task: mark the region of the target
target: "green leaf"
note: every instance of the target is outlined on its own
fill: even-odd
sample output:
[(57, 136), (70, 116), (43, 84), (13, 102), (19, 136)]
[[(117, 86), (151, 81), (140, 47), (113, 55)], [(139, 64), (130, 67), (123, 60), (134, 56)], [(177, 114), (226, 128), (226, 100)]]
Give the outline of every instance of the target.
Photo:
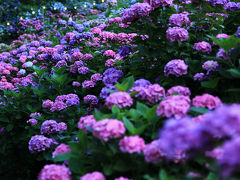
[(56, 155), (54, 159), (52, 159), (56, 162), (61, 162), (67, 160), (69, 160), (72, 155), (71, 153), (64, 153)]
[(8, 124), (6, 127), (6, 131), (8, 131), (8, 132), (12, 130), (14, 126), (13, 124)]
[(83, 163), (85, 161), (80, 158), (73, 157), (75, 158), (70, 158), (69, 161), (69, 167), (72, 172), (79, 174), (84, 174), (85, 172), (85, 167)]
[(215, 78), (208, 81), (205, 81), (201, 82), (201, 86), (207, 88), (213, 89), (217, 86), (220, 79), (221, 78)]
[(52, 68), (54, 72), (54, 73), (59, 74), (63, 74), (66, 68), (67, 67), (63, 67), (59, 68), (54, 67)]
[(200, 114), (204, 114), (208, 112), (208, 109), (207, 108), (195, 107), (190, 107), (190, 109), (189, 110), (196, 113)]
[(59, 84), (64, 84), (64, 83), (66, 80), (68, 75), (66, 74), (62, 74), (60, 75), (55, 73), (52, 75), (52, 79)]
[(240, 78), (240, 70), (236, 69), (229, 69), (226, 71), (230, 72), (231, 75), (235, 78)]
[(70, 143), (69, 145), (72, 152), (77, 154), (81, 154), (82, 153), (82, 149), (83, 149), (81, 145), (82, 144), (76, 143)]
[(156, 105), (151, 108), (149, 108), (146, 114), (146, 119), (150, 120), (149, 121), (155, 117), (156, 115), (156, 110), (158, 106), (159, 105)]
[(99, 111), (100, 110), (95, 109), (94, 112), (94, 116), (96, 120), (101, 120), (104, 115), (104, 114)]
[(134, 84), (134, 80), (133, 76), (131, 76), (125, 79), (124, 80), (120, 85), (120, 83), (116, 83), (115, 88), (120, 91), (124, 91), (125, 92), (132, 88)]
[(123, 85), (121, 85), (121, 84), (117, 82), (115, 85), (115, 88), (120, 91), (125, 91), (125, 87), (124, 89)]
[(219, 180), (219, 179), (215, 174), (211, 173), (210, 173), (207, 178), (207, 180)]
[(103, 169), (104, 174), (108, 176), (112, 174), (113, 170), (111, 165), (105, 165)]
[(128, 164), (123, 160), (120, 159), (114, 164), (113, 169), (120, 172), (125, 172), (129, 170), (130, 169), (130, 165), (129, 167)]
[(0, 122), (8, 122), (10, 121), (6, 118), (0, 117)]
[(134, 134), (135, 132), (135, 128), (133, 124), (125, 117), (123, 117), (123, 121), (125, 126), (131, 134)]
[(128, 112), (130, 117), (131, 116), (134, 120), (134, 121), (138, 119), (141, 115), (136, 109), (130, 109)]
[(212, 36), (207, 36), (210, 38), (218, 45), (221, 47), (227, 52), (232, 48), (235, 48), (240, 46), (240, 39), (236, 37), (234, 36), (236, 35), (232, 35), (232, 36), (228, 38), (224, 38), (218, 39), (216, 37)]
[(77, 138), (78, 136), (78, 142), (80, 145), (82, 151), (82, 149), (85, 150), (87, 149), (88, 139), (85, 131), (81, 130), (78, 132)]
[(42, 69), (34, 65), (33, 68), (35, 72), (36, 72), (39, 77), (41, 77), (44, 72), (46, 72), (47, 69)]
[(149, 124), (144, 124), (144, 125), (135, 129), (134, 134), (135, 135), (139, 135), (143, 133), (145, 129), (145, 128), (149, 126)]
[(119, 114), (120, 112), (120, 108), (119, 110), (118, 106), (114, 105), (112, 108), (112, 113), (114, 113)]
[(162, 169), (159, 174), (159, 179), (162, 180), (174, 180), (174, 178), (167, 175), (166, 171)]
[(137, 111), (144, 117), (146, 118), (147, 117), (147, 113), (149, 109), (149, 107), (144, 104), (143, 104), (139, 102), (137, 102), (136, 108), (137, 106)]

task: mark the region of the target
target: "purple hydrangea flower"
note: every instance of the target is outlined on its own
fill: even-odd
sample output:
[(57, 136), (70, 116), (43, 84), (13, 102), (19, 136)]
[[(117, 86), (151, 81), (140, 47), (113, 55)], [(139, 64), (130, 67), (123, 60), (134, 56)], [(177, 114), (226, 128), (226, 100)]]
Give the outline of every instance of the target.
[(45, 150), (50, 148), (53, 145), (57, 144), (55, 140), (51, 138), (48, 138), (42, 135), (34, 135), (36, 136), (32, 136), (29, 142), (29, 146), (28, 147), (31, 152), (40, 152), (45, 151)]

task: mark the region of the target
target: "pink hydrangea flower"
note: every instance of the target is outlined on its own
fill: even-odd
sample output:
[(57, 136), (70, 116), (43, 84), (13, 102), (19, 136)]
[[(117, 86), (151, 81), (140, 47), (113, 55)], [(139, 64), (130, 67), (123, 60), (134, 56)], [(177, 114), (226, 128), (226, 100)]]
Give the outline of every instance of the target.
[(125, 132), (126, 130), (124, 126), (123, 122), (120, 121), (115, 119), (102, 119), (104, 120), (97, 121), (93, 126), (93, 135), (98, 138), (102, 140), (107, 141), (110, 139), (117, 138), (121, 137)]
[(144, 139), (140, 138), (142, 137), (136, 136), (125, 136), (124, 138), (119, 141), (120, 150), (123, 152), (134, 153), (139, 153), (143, 152), (144, 148), (145, 148), (145, 144)]
[(150, 143), (151, 144), (146, 145), (145, 149), (144, 150), (144, 156), (146, 161), (149, 162), (154, 162), (154, 163), (159, 161), (164, 155), (164, 154), (159, 147), (159, 143), (158, 140), (155, 140)]
[(131, 180), (127, 178), (121, 176), (121, 177), (113, 179), (116, 180)]
[(67, 106), (64, 102), (60, 101), (55, 101), (50, 109), (51, 112), (64, 110), (65, 108), (66, 110)]
[(172, 116), (173, 116), (177, 119), (178, 119), (186, 115), (190, 107), (190, 98), (186, 96), (180, 95), (176, 95), (172, 96), (168, 96), (166, 100), (162, 101), (157, 108), (156, 112), (159, 116), (161, 115), (168, 118)]
[(102, 32), (100, 28), (96, 27), (95, 27), (91, 29), (91, 32), (95, 34), (100, 34)]
[(193, 100), (193, 106), (196, 107), (203, 107), (203, 108), (205, 107), (211, 110), (216, 108), (217, 107), (222, 105), (222, 104), (221, 100), (217, 97), (215, 97), (209, 94), (202, 94), (204, 95), (194, 97)]
[(171, 88), (167, 91), (167, 96), (170, 96), (174, 93), (178, 93), (178, 95), (190, 96), (191, 94), (190, 90), (189, 89), (189, 88), (181, 86), (175, 86)]
[(164, 70), (164, 72), (165, 76), (169, 76), (171, 74), (176, 76), (177, 77), (184, 75), (188, 74), (187, 73), (188, 66), (187, 66), (183, 60), (177, 59), (175, 59), (170, 61), (165, 65)]
[(168, 40), (171, 42), (177, 41), (180, 42), (188, 40), (189, 36), (188, 31), (183, 28), (177, 27), (169, 27), (166, 32), (167, 33), (166, 35)]
[(92, 60), (93, 58), (94, 57), (90, 54), (85, 54), (83, 57), (84, 60)]
[(80, 179), (78, 180), (106, 180), (104, 176), (101, 172), (96, 171), (94, 172), (85, 174), (84, 176), (80, 177)]
[(71, 56), (71, 60), (80, 60), (83, 56), (84, 55), (80, 52), (74, 52)]
[(88, 116), (81, 117), (78, 123), (78, 128), (83, 130), (88, 133), (89, 131), (86, 126), (93, 127), (93, 126), (96, 122), (96, 121), (93, 115), (86, 115)]
[[(230, 36), (226, 34), (222, 33), (223, 34), (219, 34), (215, 37), (218, 39), (223, 38), (229, 38)], [(215, 44), (217, 43), (213, 42), (214, 45), (217, 45)]]
[(212, 50), (211, 44), (207, 43), (209, 42), (202, 41), (202, 42), (195, 43), (193, 48), (198, 51), (200, 51), (204, 53), (210, 53)]
[(133, 100), (130, 95), (126, 92), (117, 92), (110, 94), (106, 99), (106, 103), (105, 101), (106, 106), (110, 109), (115, 105), (116, 105), (120, 108), (126, 107), (129, 106), (129, 107), (133, 104)]
[(146, 87), (133, 87), (130, 91), (130, 92), (134, 92), (138, 91), (139, 93), (135, 95), (135, 97), (142, 100), (146, 100), (152, 103), (155, 103), (161, 100), (161, 98), (165, 97), (165, 91), (163, 87), (162, 87), (158, 84), (152, 84), (154, 85), (149, 85)]
[(107, 61), (106, 59), (105, 65), (106, 67), (110, 67), (114, 66), (115, 62), (115, 59), (108, 59)]
[(71, 153), (71, 149), (70, 149), (69, 145), (67, 145), (63, 143), (58, 146), (56, 148), (52, 155), (53, 159), (56, 155), (66, 153)]
[(109, 50), (105, 51), (103, 55), (109, 57), (114, 57), (115, 56), (115, 52), (112, 50)]
[(45, 165), (41, 171), (38, 177), (38, 180), (71, 180), (71, 172), (65, 165), (61, 165), (51, 164), (49, 165)]

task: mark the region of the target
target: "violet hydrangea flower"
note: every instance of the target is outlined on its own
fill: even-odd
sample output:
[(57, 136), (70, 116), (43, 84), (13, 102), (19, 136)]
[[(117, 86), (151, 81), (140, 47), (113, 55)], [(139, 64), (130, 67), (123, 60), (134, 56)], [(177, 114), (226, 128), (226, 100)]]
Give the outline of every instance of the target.
[(183, 60), (177, 59), (175, 59), (170, 61), (165, 65), (164, 70), (164, 72), (165, 76), (169, 76), (171, 74), (176, 76), (177, 77), (184, 75), (188, 74), (187, 73), (188, 66), (187, 66)]
[(57, 144), (55, 140), (50, 138), (48, 138), (42, 135), (34, 135), (36, 136), (32, 136), (29, 142), (29, 146), (28, 147), (31, 152), (40, 152), (45, 151), (45, 150), (50, 148), (53, 145)]
[(188, 40), (189, 36), (188, 31), (183, 28), (177, 27), (169, 27), (166, 32), (167, 33), (166, 35), (168, 40), (171, 42), (177, 41), (180, 42)]

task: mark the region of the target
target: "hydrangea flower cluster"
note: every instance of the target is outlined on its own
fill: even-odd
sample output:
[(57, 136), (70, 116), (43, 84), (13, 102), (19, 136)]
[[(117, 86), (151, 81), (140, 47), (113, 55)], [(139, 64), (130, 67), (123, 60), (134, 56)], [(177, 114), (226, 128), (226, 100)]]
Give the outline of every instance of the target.
[(28, 147), (31, 152), (40, 152), (45, 151), (45, 150), (50, 148), (53, 145), (57, 144), (55, 140), (51, 138), (48, 138), (42, 135), (34, 135), (36, 136), (32, 136), (29, 142), (29, 146)]
[(38, 179), (39, 180), (71, 180), (71, 172), (65, 165), (61, 165), (51, 164), (49, 165), (45, 165), (39, 174)]
[(123, 76), (123, 72), (120, 70), (118, 70), (114, 68), (110, 68), (106, 70), (105, 71), (103, 74), (104, 78), (103, 76), (103, 82), (106, 86), (108, 85), (112, 85), (117, 82), (118, 79)]
[(53, 134), (57, 133), (61, 131), (66, 131), (67, 129), (67, 125), (63, 122), (58, 123), (54, 120), (47, 120), (43, 122), (41, 126), (41, 134)]
[(187, 15), (182, 13), (178, 14), (172, 14), (169, 19), (169, 25), (175, 26), (179, 26), (180, 27), (184, 24), (185, 24), (189, 25), (190, 23), (190, 21)]
[[(130, 89), (130, 92), (139, 92), (134, 96), (137, 98), (141, 100), (145, 100), (151, 102), (151, 103), (155, 103), (161, 100), (161, 98), (164, 98), (165, 96), (165, 91), (163, 87), (162, 87), (158, 84), (152, 84), (154, 85), (150, 85), (143, 87), (139, 86), (133, 87), (134, 88)], [(147, 85), (145, 84), (140, 84), (143, 85)]]
[(125, 92), (116, 92), (111, 94), (106, 98), (105, 103), (105, 105), (110, 109), (115, 105), (119, 107), (119, 108), (128, 107), (126, 106), (130, 107), (133, 103), (133, 100), (129, 94)]
[(145, 148), (145, 144), (144, 139), (140, 138), (142, 137), (136, 136), (128, 136), (130, 137), (125, 136), (124, 138), (119, 141), (120, 150), (123, 152), (134, 153), (139, 153), (143, 152), (144, 148)]
[(101, 172), (96, 171), (94, 172), (85, 174), (84, 176), (80, 177), (80, 179), (78, 180), (106, 180), (104, 176)]
[(118, 138), (122, 136), (125, 132), (126, 130), (123, 123), (121, 121), (114, 119), (102, 119), (104, 120), (97, 121), (93, 126), (93, 135), (98, 138), (105, 141), (109, 141), (111, 139)]
[(189, 96), (191, 95), (190, 89), (187, 87), (179, 86), (175, 86), (171, 88), (167, 91), (167, 96), (170, 96), (174, 94), (174, 93), (178, 93), (178, 95)]
[(211, 53), (212, 49), (211, 44), (207, 43), (209, 42), (202, 41), (202, 42), (195, 43), (193, 48), (198, 51), (200, 51), (204, 53)]
[(167, 39), (171, 42), (177, 41), (180, 42), (187, 41), (189, 37), (188, 31), (183, 28), (177, 27), (169, 27), (166, 32), (167, 33), (166, 35)]
[(166, 76), (168, 76), (172, 74), (173, 75), (177, 77), (184, 75), (188, 74), (187, 73), (188, 66), (187, 66), (183, 60), (177, 59), (175, 59), (170, 61), (165, 65), (164, 70), (165, 77)]
[(173, 116), (178, 119), (186, 115), (190, 107), (190, 98), (187, 96), (179, 95), (176, 95), (172, 96), (168, 96), (165, 101), (160, 102), (160, 103), (156, 111), (157, 115), (161, 115), (168, 118)]
[(81, 117), (78, 123), (78, 128), (83, 130), (87, 133), (90, 131), (86, 128), (88, 127), (91, 127), (92, 129), (93, 125), (97, 122), (96, 121), (93, 115), (86, 115), (88, 116)]
[(70, 106), (78, 105), (80, 104), (79, 97), (75, 94), (67, 94), (69, 95), (65, 95), (57, 96), (57, 97), (54, 102), (50, 100), (49, 99), (43, 102), (42, 105), (43, 108), (50, 108), (50, 110), (51, 112), (64, 110), (65, 109)]
[(193, 103), (192, 103), (194, 107), (205, 107), (211, 110), (216, 108), (217, 107), (222, 105), (222, 104), (221, 100), (217, 97), (215, 97), (209, 94), (202, 94), (204, 95), (194, 97), (193, 99)]
[(130, 23), (136, 19), (140, 18), (141, 17), (148, 16), (152, 10), (152, 7), (147, 3), (137, 3), (133, 5), (128, 9), (124, 10), (122, 14), (122, 22), (127, 24), (127, 23), (131, 22)]
[(52, 154), (52, 156), (53, 158), (57, 156), (59, 154), (67, 153), (71, 153), (71, 149), (70, 149), (69, 145), (67, 145), (63, 143), (59, 145), (58, 145)]

